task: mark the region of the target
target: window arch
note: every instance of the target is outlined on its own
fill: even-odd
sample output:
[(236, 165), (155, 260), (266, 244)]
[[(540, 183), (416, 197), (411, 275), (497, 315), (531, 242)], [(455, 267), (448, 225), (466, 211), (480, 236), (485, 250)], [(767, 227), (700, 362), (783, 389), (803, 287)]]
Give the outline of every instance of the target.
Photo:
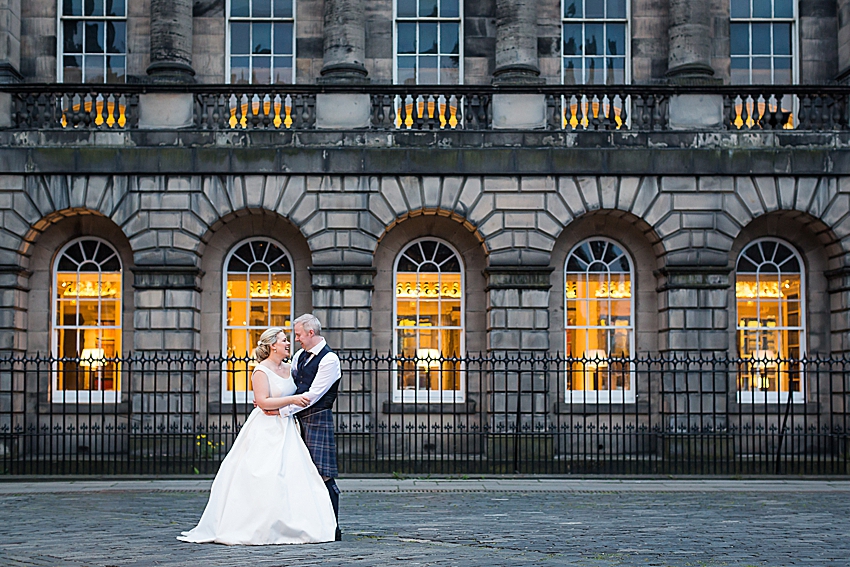
[(573, 359), (567, 371), (566, 402), (592, 401), (597, 402), (634, 401), (634, 393), (630, 361), (634, 348), (634, 307), (632, 285), (634, 277), (632, 260), (620, 245), (607, 238), (596, 237), (580, 243), (570, 251), (565, 265), (565, 335), (567, 356)]
[(738, 378), (739, 400), (744, 401), (761, 401), (778, 400), (782, 394), (790, 394), (798, 401), (802, 401), (803, 379), (798, 361), (805, 356), (805, 296), (802, 260), (798, 253), (787, 243), (775, 238), (760, 238), (746, 246), (737, 259), (735, 284), (737, 343), (739, 356), (746, 361), (741, 367)]
[(52, 402), (70, 402), (115, 403), (120, 397), (120, 364), (117, 359), (121, 356), (122, 265), (116, 250), (104, 240), (94, 237), (85, 237), (71, 241), (61, 249), (54, 262), (53, 274), (53, 354), (58, 360), (52, 383)]
[(394, 268), (394, 353), (404, 359), (398, 364), (393, 397), (397, 401), (420, 401), (425, 402), (462, 401), (464, 394), (460, 361), (444, 360), (464, 356), (464, 296), (463, 268), (460, 256), (448, 243), (432, 238), (414, 240), (396, 258)]
[(254, 365), (252, 360), (246, 364), (243, 360), (251, 357), (253, 349), (263, 331), (272, 326), (278, 326), (290, 331), (293, 310), (294, 284), (292, 274), (292, 262), (290, 256), (280, 244), (265, 238), (253, 238), (236, 245), (225, 258), (223, 322), (224, 329), (222, 349), (228, 359), (222, 386), (223, 402), (238, 401), (248, 401), (251, 395), (249, 367)]

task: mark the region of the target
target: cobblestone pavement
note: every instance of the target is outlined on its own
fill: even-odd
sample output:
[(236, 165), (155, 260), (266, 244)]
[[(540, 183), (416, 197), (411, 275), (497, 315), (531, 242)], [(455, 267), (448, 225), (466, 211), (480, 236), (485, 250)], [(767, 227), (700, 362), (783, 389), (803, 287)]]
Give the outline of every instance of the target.
[(115, 566), (311, 566), (318, 565), (491, 566), (552, 565), (595, 567), (624, 566), (718, 567), (723, 566), (850, 566), (850, 482), (840, 481), (558, 480), (511, 479), (437, 480), (343, 479), (342, 522), (344, 542), (317, 545), (253, 547), (187, 544), (174, 540), (180, 531), (193, 527), (206, 502), (210, 481), (148, 481), (0, 482), (0, 566), (102, 567)]

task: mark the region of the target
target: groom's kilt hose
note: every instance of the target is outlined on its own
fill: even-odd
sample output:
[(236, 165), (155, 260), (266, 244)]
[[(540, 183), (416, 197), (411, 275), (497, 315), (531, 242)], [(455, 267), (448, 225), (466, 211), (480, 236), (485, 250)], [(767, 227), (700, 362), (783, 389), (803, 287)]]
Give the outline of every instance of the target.
[(297, 414), (301, 423), (301, 431), (302, 437), (320, 474), (325, 477), (338, 478), (338, 470), (334, 430), (333, 414), (331, 409), (324, 409), (305, 415)]

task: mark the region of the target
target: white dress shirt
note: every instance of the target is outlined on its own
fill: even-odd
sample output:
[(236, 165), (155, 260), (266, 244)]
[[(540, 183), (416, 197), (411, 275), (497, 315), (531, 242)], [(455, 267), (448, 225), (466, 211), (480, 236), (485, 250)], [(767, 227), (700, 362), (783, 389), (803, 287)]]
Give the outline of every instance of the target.
[[(280, 415), (285, 417), (290, 416), (311, 406), (321, 398), (341, 376), (340, 360), (334, 352), (330, 352), (323, 357), (319, 364), (316, 376), (308, 391), (304, 393), (310, 400), (310, 404), (304, 408), (294, 405), (283, 406), (280, 410)], [(299, 350), (292, 358), (291, 371), (297, 369), (303, 358), (306, 364), (309, 354), (316, 355), (326, 346), (326, 341), (322, 338), (315, 346), (307, 351)]]

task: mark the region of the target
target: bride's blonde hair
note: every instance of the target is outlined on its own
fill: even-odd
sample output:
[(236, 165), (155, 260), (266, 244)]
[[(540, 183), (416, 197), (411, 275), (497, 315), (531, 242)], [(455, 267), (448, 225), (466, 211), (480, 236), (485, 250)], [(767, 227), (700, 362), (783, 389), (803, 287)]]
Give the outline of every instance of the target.
[(278, 335), (286, 331), (281, 327), (271, 327), (262, 333), (254, 350), (254, 358), (259, 362), (261, 362), (269, 357), (271, 351), (271, 347), (277, 340)]

